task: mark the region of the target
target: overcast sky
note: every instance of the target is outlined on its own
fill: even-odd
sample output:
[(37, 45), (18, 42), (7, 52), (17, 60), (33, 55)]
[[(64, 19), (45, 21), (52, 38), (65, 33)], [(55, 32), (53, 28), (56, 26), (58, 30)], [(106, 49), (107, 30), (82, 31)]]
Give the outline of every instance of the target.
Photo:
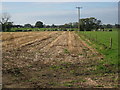
[(46, 2), (3, 2), (2, 5), (2, 12), (8, 12), (11, 16), (11, 21), (13, 21), (15, 25), (16, 24), (24, 24), (29, 23), (33, 25), (37, 22), (35, 21), (41, 21), (45, 23), (43, 24), (63, 24), (71, 22), (77, 22), (78, 17), (77, 16), (77, 9), (74, 7), (78, 6), (82, 6), (83, 8), (81, 10), (81, 18), (94, 17), (101, 20), (103, 24), (113, 24), (118, 23), (118, 3), (116, 2), (48, 2), (50, 3)]

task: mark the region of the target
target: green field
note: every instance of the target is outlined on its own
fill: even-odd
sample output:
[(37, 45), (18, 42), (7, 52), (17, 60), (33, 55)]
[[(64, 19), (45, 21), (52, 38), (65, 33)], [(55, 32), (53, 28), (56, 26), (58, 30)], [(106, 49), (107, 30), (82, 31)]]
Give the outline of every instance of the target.
[[(103, 61), (101, 61), (101, 65), (97, 66), (100, 67), (98, 68), (102, 70), (104, 69), (104, 65), (107, 65), (108, 67), (109, 68), (105, 68), (109, 71), (111, 69), (113, 69), (113, 71), (115, 70), (116, 72), (116, 70), (120, 64), (118, 61), (118, 31), (114, 29), (112, 32), (104, 31), (83, 31), (82, 33), (82, 31), (77, 34), (80, 35), (82, 39), (86, 41), (89, 45), (96, 49), (98, 52), (102, 53), (105, 57)], [(112, 43), (111, 41), (112, 38)], [(89, 40), (90, 42), (87, 41)]]
[(11, 28), (11, 32), (16, 32), (17, 30), (30, 31), (28, 30), (35, 31), (59, 31), (72, 30), (77, 30), (77, 28)]
[(43, 28), (11, 28), (12, 33), (13, 32), (16, 32), (18, 30), (22, 30), (25, 31), (23, 30), (29, 31), (27, 30), (38, 31), (43, 31), (47, 29)]

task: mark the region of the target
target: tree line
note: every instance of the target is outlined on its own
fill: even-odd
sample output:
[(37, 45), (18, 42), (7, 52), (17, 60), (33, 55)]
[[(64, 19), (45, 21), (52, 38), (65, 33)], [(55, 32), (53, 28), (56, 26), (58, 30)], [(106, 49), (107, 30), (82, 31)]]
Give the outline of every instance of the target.
[(34, 24), (36, 25), (32, 25), (28, 23), (29, 24), (19, 25), (14, 25), (13, 22), (11, 22), (9, 21), (11, 17), (8, 13), (3, 13), (2, 18), (0, 21), (0, 27), (2, 27), (2, 31), (4, 32), (8, 32), (11, 31), (11, 28), (72, 28), (70, 29), (74, 28), (78, 28), (78, 25), (80, 25), (80, 31), (90, 31), (94, 30), (97, 31), (98, 29), (111, 28), (120, 28), (120, 24), (110, 25), (112, 24), (106, 24), (108, 25), (102, 24), (101, 20), (99, 20), (94, 17), (80, 19), (80, 21), (79, 21), (80, 23), (76, 22), (72, 22), (61, 25), (54, 25), (56, 24), (49, 25), (45, 25), (42, 21), (38, 21)]

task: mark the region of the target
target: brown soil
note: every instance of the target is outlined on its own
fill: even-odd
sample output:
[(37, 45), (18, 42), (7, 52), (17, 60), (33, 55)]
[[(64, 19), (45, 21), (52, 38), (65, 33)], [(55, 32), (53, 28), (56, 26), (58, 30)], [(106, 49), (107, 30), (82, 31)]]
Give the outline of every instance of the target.
[(107, 74), (102, 74), (97, 72), (93, 72), (96, 70), (96, 67), (102, 59), (104, 57), (94, 49), (89, 46), (83, 41), (80, 38), (75, 32), (62, 32), (58, 31), (60, 32), (31, 32), (17, 33), (19, 32), (11, 33), (4, 33), (2, 34), (3, 40), (2, 45), (3, 43), (3, 57), (3, 88), (72, 88), (70, 87), (75, 88), (85, 87), (83, 88), (90, 87), (88, 88), (95, 87), (115, 87), (117, 84), (117, 75)]

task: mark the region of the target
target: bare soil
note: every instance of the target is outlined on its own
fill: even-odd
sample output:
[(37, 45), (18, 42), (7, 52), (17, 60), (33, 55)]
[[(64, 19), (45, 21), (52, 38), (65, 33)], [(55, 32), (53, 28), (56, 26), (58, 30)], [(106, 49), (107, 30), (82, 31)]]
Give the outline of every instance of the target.
[(112, 88), (116, 87), (117, 83), (117, 74), (105, 73), (95, 72), (96, 70), (96, 66), (99, 65), (100, 61), (102, 61), (104, 57), (93, 48), (88, 45), (74, 32), (70, 32), (66, 31), (65, 32), (59, 31), (55, 31), (57, 32), (24, 32), (4, 33), (2, 35), (2, 46), (3, 74), (3, 88), (79, 88), (83, 87), (84, 88), (102, 87)]

